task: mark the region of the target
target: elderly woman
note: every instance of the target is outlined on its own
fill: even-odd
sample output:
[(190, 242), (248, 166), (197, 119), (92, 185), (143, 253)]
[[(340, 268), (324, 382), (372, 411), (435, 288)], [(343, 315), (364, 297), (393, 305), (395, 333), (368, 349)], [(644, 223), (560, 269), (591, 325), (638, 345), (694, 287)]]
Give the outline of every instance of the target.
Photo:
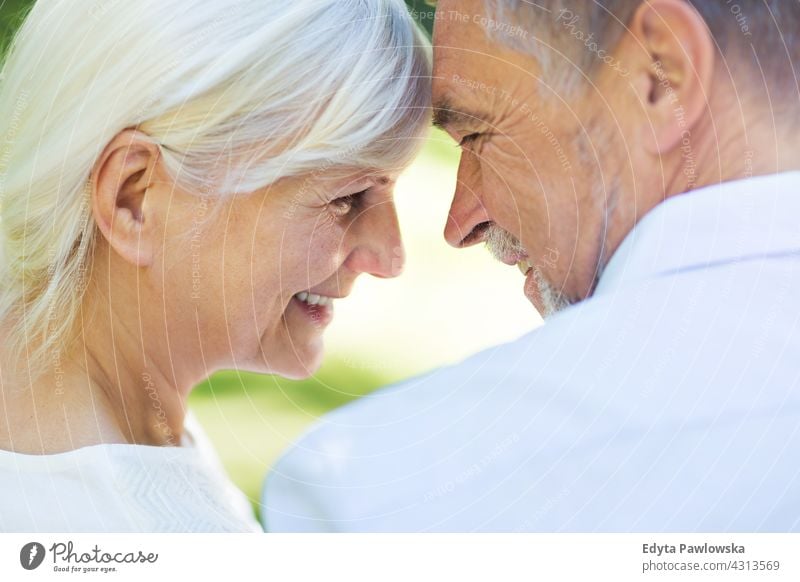
[(145, 0), (84, 3), (38, 0), (15, 38), (5, 63), (0, 98), (0, 246), (0, 394), (0, 531), (247, 531), (260, 529), (243, 494), (231, 484), (185, 405), (192, 387), (217, 369), (232, 368), (302, 378), (321, 364), (323, 331), (333, 316), (333, 301), (346, 297), (359, 273), (392, 278), (402, 269), (402, 248), (392, 196), (395, 178), (417, 153), (429, 119), (429, 50), (400, 0)]

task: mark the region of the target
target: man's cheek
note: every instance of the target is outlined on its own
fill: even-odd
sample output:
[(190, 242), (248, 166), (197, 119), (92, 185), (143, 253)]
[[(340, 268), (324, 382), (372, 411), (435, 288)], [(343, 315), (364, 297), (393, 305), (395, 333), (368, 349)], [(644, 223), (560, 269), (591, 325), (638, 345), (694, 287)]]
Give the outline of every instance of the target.
[(520, 226), (524, 209), (524, 202), (516, 192), (518, 191), (510, 182), (494, 180), (485, 182), (485, 191), (484, 202), (486, 206), (487, 212), (494, 222), (519, 238)]

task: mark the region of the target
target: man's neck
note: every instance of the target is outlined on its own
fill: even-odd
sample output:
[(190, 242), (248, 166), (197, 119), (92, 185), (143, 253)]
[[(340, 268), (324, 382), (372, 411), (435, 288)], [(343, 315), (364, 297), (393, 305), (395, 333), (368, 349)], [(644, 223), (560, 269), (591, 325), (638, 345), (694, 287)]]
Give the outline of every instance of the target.
[(705, 187), (752, 177), (800, 170), (800, 144), (794, 136), (787, 135), (783, 126), (780, 134), (773, 125), (780, 121), (762, 119), (758, 124), (754, 121), (746, 125), (736, 120), (721, 120), (714, 125), (707, 119), (704, 125), (693, 132), (691, 140), (683, 146), (676, 156), (679, 160), (673, 166), (666, 193), (666, 198)]

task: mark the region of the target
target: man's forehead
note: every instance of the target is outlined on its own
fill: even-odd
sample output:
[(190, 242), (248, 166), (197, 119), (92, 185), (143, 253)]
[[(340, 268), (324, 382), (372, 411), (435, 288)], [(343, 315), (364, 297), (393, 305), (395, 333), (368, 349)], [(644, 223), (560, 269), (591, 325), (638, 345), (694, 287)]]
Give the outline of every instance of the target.
[(499, 63), (510, 61), (518, 61), (521, 55), (506, 46), (487, 30), (487, 14), (484, 0), (471, 0), (467, 2), (440, 2), (435, 22), (433, 45), (434, 59), (434, 77), (446, 77), (455, 72), (464, 73), (476, 78), (493, 78), (493, 71)]
[(486, 19), (484, 0), (463, 0), (459, 2), (440, 1), (437, 8), (434, 29), (434, 35), (433, 39), (435, 47), (472, 47), (476, 45), (484, 46), (488, 45), (485, 27), (482, 27), (480, 23)]
[[(465, 104), (476, 99), (481, 88), (490, 88), (497, 85), (497, 80), (488, 75), (488, 68), (480, 65), (481, 58), (479, 54), (473, 54), (468, 51), (456, 50), (445, 54), (437, 63), (434, 72), (432, 92), (434, 109), (455, 110), (463, 110)], [(441, 118), (442, 113), (440, 112), (435, 118)], [(444, 126), (444, 122), (436, 124)]]
[(538, 97), (540, 68), (535, 58), (529, 54), (524, 54), (505, 45), (487, 33), (485, 21), (486, 13), (484, 0), (471, 0), (467, 2), (439, 1), (434, 42), (433, 104), (435, 111), (434, 124), (445, 127), (466, 119), (490, 119), (512, 105), (515, 100), (532, 102)]
[[(497, 47), (486, 37), (485, 32), (481, 27), (469, 22), (460, 22), (445, 25), (440, 33), (437, 27), (437, 33), (434, 37), (434, 77), (450, 75), (453, 71), (464, 71), (471, 68), (475, 69), (476, 74), (486, 67), (487, 58), (493, 54)], [(441, 21), (437, 21), (438, 28)]]

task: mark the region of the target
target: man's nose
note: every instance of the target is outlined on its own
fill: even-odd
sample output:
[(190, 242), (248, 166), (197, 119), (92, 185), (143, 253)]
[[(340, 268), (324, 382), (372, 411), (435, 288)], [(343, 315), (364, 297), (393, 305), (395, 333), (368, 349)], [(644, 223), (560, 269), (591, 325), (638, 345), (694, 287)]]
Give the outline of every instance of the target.
[(462, 152), (458, 170), (457, 184), (444, 232), (445, 239), (452, 246), (460, 248), (480, 243), (484, 240), (486, 227), (491, 220), (483, 204), (479, 191), (482, 185), (481, 162), (472, 151), (466, 150)]
[(491, 221), (481, 200), (475, 192), (459, 181), (454, 196), (448, 216), (444, 233), (445, 240), (453, 247), (461, 248), (478, 244), (484, 240), (486, 227)]
[(345, 266), (354, 273), (367, 273), (380, 278), (391, 278), (399, 276), (403, 272), (405, 261), (405, 255), (396, 210), (393, 203), (383, 203), (372, 207), (365, 211), (358, 219), (358, 224), (353, 227), (355, 242), (345, 262)]

